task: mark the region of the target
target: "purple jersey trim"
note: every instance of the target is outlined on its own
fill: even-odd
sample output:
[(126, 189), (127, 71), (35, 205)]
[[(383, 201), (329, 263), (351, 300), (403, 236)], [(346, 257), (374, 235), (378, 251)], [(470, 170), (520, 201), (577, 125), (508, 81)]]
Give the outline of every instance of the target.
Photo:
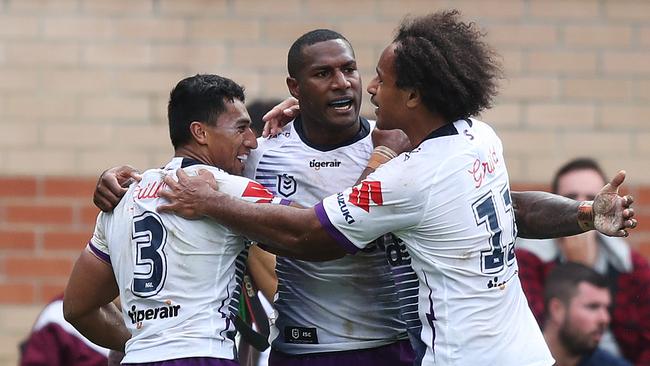
[(109, 264), (111, 264), (110, 256), (96, 248), (91, 241), (89, 241), (88, 246), (93, 254), (99, 258), (101, 260)]
[(347, 252), (351, 254), (354, 254), (360, 249), (356, 246), (339, 231), (331, 222), (323, 206), (323, 202), (321, 200), (314, 208), (317, 217), (322, 226), (331, 237)]
[(289, 206), (292, 202), (291, 200), (283, 199), (281, 199), (279, 204), (282, 205)]

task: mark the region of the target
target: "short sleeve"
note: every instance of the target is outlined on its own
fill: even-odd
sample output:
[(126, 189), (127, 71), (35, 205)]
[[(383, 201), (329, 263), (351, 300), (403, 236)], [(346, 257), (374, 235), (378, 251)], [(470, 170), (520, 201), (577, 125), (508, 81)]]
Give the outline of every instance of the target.
[(380, 168), (356, 186), (326, 198), (314, 207), (317, 216), (324, 229), (342, 246), (350, 253), (354, 253), (382, 235), (391, 232), (396, 233), (413, 227), (419, 224), (422, 219), (427, 199), (427, 190), (422, 188), (417, 178), (405, 171), (406, 164), (395, 164), (391, 161)]
[(100, 212), (97, 217), (96, 222), (95, 229), (92, 237), (89, 242), (87, 247), (90, 252), (103, 261), (110, 264), (111, 262), (110, 257), (110, 253), (108, 245), (108, 241), (106, 240), (105, 231), (106, 214), (104, 212)]
[(244, 177), (229, 175), (222, 172), (217, 172), (220, 174), (215, 174), (220, 191), (252, 203), (267, 203), (289, 205), (292, 201), (277, 197), (265, 187), (259, 183)]

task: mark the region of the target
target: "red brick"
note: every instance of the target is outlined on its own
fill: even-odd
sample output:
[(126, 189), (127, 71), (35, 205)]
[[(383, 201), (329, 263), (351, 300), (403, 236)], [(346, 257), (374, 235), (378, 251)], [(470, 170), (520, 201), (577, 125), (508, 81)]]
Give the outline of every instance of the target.
[(84, 207), (81, 209), (80, 218), (80, 223), (83, 225), (90, 225), (88, 226), (94, 227), (94, 226), (96, 222), (97, 216), (99, 213), (99, 209), (94, 206), (90, 206), (88, 207)]
[(0, 179), (0, 197), (28, 197), (35, 196), (37, 192), (37, 186), (35, 178), (24, 177), (8, 178), (10, 177)]
[(20, 231), (0, 230), (0, 249), (33, 249), (35, 246), (35, 236), (34, 232)]
[(44, 249), (51, 250), (79, 250), (83, 249), (92, 235), (91, 231), (67, 231), (63, 232), (48, 232), (44, 233), (43, 244)]
[(635, 201), (635, 205), (640, 206), (645, 206), (650, 207), (650, 187), (638, 187), (636, 195), (634, 197)]
[(4, 261), (5, 274), (8, 276), (19, 277), (35, 277), (48, 278), (54, 276), (63, 277), (67, 277), (71, 271), (72, 267), (72, 258), (45, 258), (16, 256), (7, 256)]
[(56, 206), (32, 205), (8, 205), (6, 208), (6, 221), (12, 223), (23, 223), (46, 224), (70, 224), (72, 221), (72, 207)]
[(60, 297), (63, 293), (67, 282), (67, 280), (62, 280), (56, 283), (47, 283), (41, 284), (38, 292), (39, 294), (37, 301), (47, 303), (55, 299)]
[(34, 302), (35, 298), (35, 286), (30, 283), (0, 283), (0, 304), (30, 304)]
[(87, 198), (90, 203), (96, 183), (96, 179), (92, 178), (72, 178), (51, 177), (45, 178), (43, 183), (44, 191), (44, 196), (64, 197)]

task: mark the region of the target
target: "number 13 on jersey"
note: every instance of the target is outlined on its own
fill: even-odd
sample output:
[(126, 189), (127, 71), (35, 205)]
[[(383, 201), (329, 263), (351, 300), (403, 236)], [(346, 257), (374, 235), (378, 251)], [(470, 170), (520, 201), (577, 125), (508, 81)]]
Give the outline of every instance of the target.
[(498, 195), (491, 191), (475, 201), (472, 207), (476, 222), (478, 226), (484, 226), (490, 235), (488, 249), (481, 251), (481, 272), (487, 274), (496, 274), (503, 270), (505, 265), (510, 266), (514, 263), (515, 258), (514, 249), (514, 242), (517, 232), (514, 217), (514, 211), (510, 194), (509, 187), (505, 186)]

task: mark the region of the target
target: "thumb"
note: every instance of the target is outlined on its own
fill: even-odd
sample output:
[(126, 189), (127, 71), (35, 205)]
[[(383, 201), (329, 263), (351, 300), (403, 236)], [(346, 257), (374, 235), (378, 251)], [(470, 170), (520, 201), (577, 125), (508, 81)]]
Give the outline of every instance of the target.
[(625, 170), (620, 170), (603, 189), (603, 191), (613, 193), (618, 191), (618, 189), (625, 179), (626, 174)]

